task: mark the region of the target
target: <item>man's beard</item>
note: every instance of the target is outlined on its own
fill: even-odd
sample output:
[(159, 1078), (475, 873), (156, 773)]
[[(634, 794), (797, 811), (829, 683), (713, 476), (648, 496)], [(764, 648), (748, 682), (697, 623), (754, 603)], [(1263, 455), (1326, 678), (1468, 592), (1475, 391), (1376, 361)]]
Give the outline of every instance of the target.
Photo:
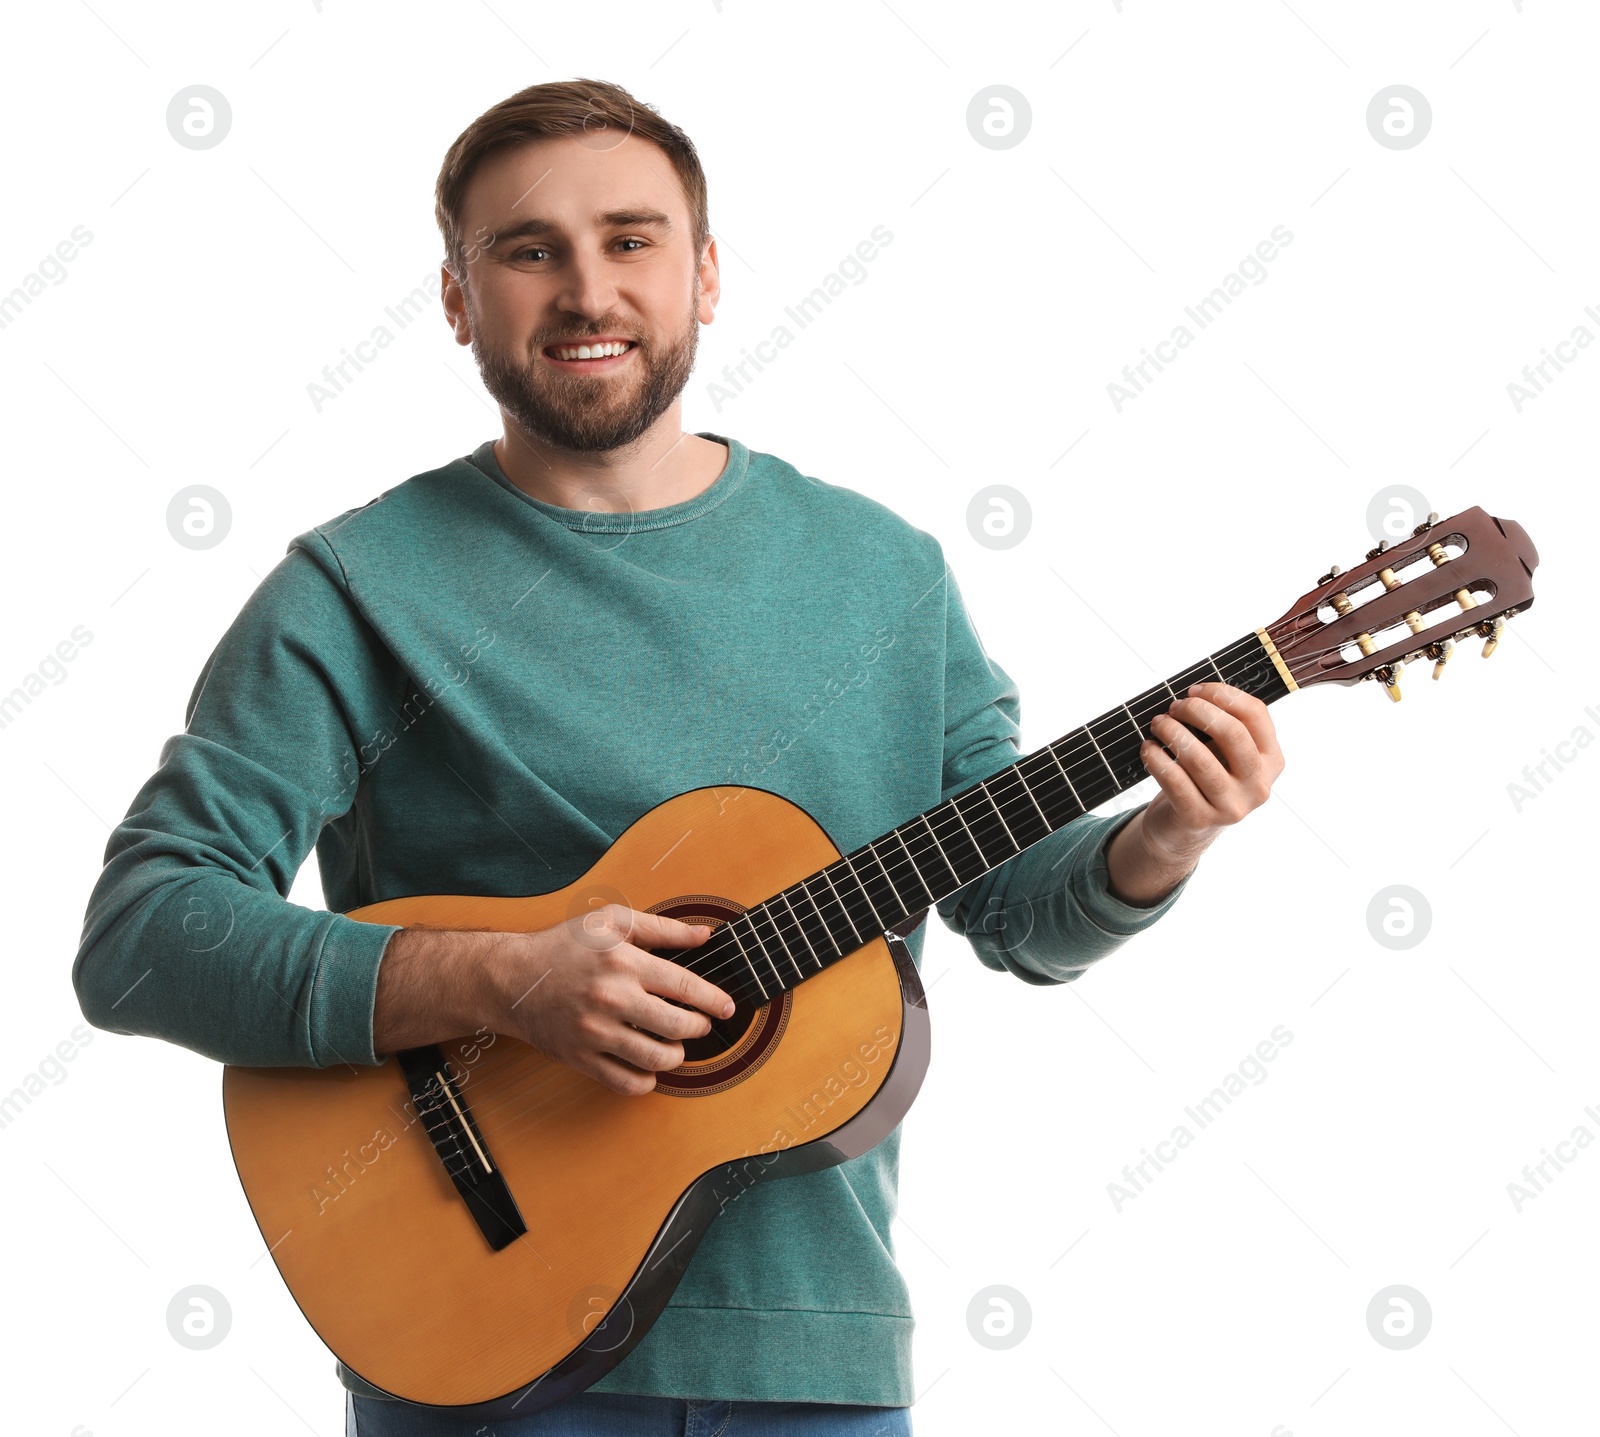
[(526, 363), (517, 363), (508, 352), (487, 349), (479, 340), (480, 327), (472, 315), (472, 348), (485, 388), (531, 440), (565, 450), (592, 453), (621, 449), (636, 442), (679, 396), (691, 374), (698, 344), (698, 285), (682, 332), (659, 343), (651, 337), (637, 333), (634, 326), (603, 317), (580, 333), (539, 335), (531, 352), (557, 343), (581, 343), (584, 339), (609, 333), (631, 335), (637, 343), (632, 379), (563, 372), (542, 364), (532, 353)]

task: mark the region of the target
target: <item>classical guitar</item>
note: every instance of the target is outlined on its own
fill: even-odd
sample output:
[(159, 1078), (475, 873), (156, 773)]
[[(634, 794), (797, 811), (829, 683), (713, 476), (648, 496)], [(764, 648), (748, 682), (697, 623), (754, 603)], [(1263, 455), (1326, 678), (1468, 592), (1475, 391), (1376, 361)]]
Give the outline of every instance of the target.
[(824, 1168), (864, 1152), (889, 1134), (911, 1106), (927, 1066), (931, 1037), (923, 990), (904, 938), (932, 905), (1147, 776), (1137, 751), (1153, 719), (1194, 681), (1219, 678), (1269, 703), (1314, 684), (1378, 681), (1397, 699), (1403, 663), (1429, 657), (1437, 679), (1458, 639), (1480, 634), (1490, 654), (1507, 617), (1531, 606), (1536, 551), (1521, 526), (1473, 508), (1375, 548), (1348, 574), (1335, 567), (1277, 619), (845, 856), (801, 807), (755, 787), (704, 787), (676, 796), (640, 816), (581, 880), (535, 897), (400, 897), (354, 910), (360, 922), (504, 931), (540, 931), (612, 900), (714, 927), (700, 948), (662, 953), (718, 982), (738, 1002), (734, 1015), (685, 1045), (685, 1061), (643, 1096), (621, 1096), (511, 1037), (487, 1032), (393, 1055), (374, 1068), (226, 1068), (222, 1092), (234, 1161), (263, 1237), (284, 1280), (314, 1329), (348, 1368), (379, 1389), (409, 1402), (503, 1416), (536, 1411), (588, 1387), (632, 1350), (661, 1311), (721, 1206), (753, 1184)]

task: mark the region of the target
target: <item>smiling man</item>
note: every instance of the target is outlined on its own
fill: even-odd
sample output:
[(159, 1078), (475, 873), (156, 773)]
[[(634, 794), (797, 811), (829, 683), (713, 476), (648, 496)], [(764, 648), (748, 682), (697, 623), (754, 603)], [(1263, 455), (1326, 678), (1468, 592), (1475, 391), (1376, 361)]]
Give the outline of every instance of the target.
[[(377, 1065), (387, 1054), (480, 1031), (522, 1040), (619, 1094), (644, 1095), (733, 1004), (722, 988), (650, 949), (692, 950), (708, 930), (615, 904), (538, 933), (446, 931), (355, 922), (347, 911), (404, 894), (549, 892), (573, 884), (642, 813), (691, 788), (754, 782), (803, 806), (846, 853), (1017, 759), (1019, 694), (977, 639), (937, 541), (855, 490), (818, 481), (730, 436), (682, 431), (679, 400), (721, 292), (703, 174), (689, 138), (615, 85), (578, 81), (534, 86), (489, 109), (449, 149), (437, 185), (444, 313), (503, 412), (502, 434), (295, 538), (208, 658), (177, 734), (109, 843), (73, 973), (84, 1011), (99, 1027), (166, 1038), (224, 1062), (255, 1065)], [(845, 1164), (743, 1190), (711, 1225), (669, 1303), (637, 1346), (587, 1390), (536, 1415), (494, 1421), (390, 1400), (342, 1366), (350, 1433), (775, 1437), (910, 1432), (912, 1312), (892, 1246), (900, 1128)], [(1264, 704), (1222, 683), (1198, 685), (1157, 719), (1141, 752), (1160, 792), (1137, 810), (1078, 818), (937, 905), (986, 966), (1033, 984), (1065, 984), (1170, 909), (1209, 842), (1264, 801), (1283, 764)], [(315, 846), (328, 911), (285, 901), (298, 869)]]
[[(730, 451), (724, 441), (681, 431), (679, 397), (692, 372), (700, 325), (712, 322), (720, 289), (715, 241), (709, 236), (704, 179), (697, 164), (676, 174), (667, 154), (644, 136), (664, 123), (622, 96), (591, 85), (586, 99), (606, 108), (580, 111), (586, 122), (576, 133), (515, 142), (516, 133), (467, 131), (447, 159), (439, 183), (436, 213), (450, 249), (443, 299), (460, 343), (470, 343), (485, 384), (505, 414), (506, 436), (493, 450), (502, 472), (526, 494), (568, 509), (653, 510), (700, 495), (723, 471)], [(686, 139), (682, 167), (694, 159)]]

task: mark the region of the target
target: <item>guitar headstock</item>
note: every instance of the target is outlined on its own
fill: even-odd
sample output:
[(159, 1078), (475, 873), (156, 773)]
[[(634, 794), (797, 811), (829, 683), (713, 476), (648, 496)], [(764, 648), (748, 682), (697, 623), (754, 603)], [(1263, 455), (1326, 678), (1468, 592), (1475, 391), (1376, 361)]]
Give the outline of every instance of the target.
[(1324, 682), (1347, 684), (1375, 678), (1398, 700), (1400, 671), (1404, 663), (1424, 656), (1434, 661), (1433, 677), (1438, 679), (1455, 641), (1476, 635), (1485, 638), (1484, 657), (1493, 652), (1506, 619), (1533, 604), (1531, 578), (1539, 554), (1520, 525), (1473, 507), (1441, 522), (1434, 513), (1404, 541), (1379, 543), (1359, 565), (1345, 573), (1336, 566), (1267, 629), (1285, 666), (1301, 688)]

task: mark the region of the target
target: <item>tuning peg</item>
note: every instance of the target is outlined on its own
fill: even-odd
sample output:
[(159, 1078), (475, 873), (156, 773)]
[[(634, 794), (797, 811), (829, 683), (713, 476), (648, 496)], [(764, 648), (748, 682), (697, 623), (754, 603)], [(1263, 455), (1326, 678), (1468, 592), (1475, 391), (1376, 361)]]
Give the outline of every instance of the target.
[(1482, 651), (1482, 656), (1486, 658), (1492, 655), (1498, 644), (1499, 636), (1507, 621), (1504, 616), (1497, 616), (1491, 624), (1478, 626), (1478, 632), (1486, 637), (1486, 641)]
[(1365, 557), (1369, 560), (1375, 559), (1385, 552), (1390, 546), (1391, 541), (1385, 539), (1379, 541), (1376, 547), (1368, 551)]
[(1385, 686), (1392, 701), (1399, 702), (1402, 698), (1399, 683), (1403, 663), (1397, 660), (1391, 663), (1381, 666), (1374, 671), (1374, 677)]
[(1443, 670), (1453, 651), (1454, 644), (1452, 640), (1447, 639), (1440, 643), (1429, 645), (1425, 651), (1427, 655), (1435, 661), (1431, 677), (1436, 680), (1441, 677)]
[(1331, 566), (1329, 571), (1322, 576), (1317, 581), (1319, 585), (1327, 583), (1339, 575), (1343, 572), (1342, 567), (1335, 563)]
[(1425, 521), (1417, 526), (1413, 531), (1413, 537), (1418, 536), (1428, 531), (1432, 526), (1438, 522), (1439, 516), (1437, 511), (1430, 511)]

